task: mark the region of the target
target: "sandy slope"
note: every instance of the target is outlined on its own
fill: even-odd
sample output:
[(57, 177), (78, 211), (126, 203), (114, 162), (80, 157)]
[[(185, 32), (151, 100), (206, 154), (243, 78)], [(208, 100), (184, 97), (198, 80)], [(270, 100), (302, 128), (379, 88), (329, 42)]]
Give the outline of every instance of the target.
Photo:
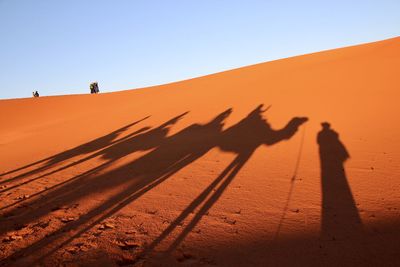
[[(400, 37), (384, 41), (269, 62), (162, 86), (97, 95), (76, 95), (0, 101), (0, 213), (0, 257), (3, 265), (30, 266), (33, 262), (48, 265), (80, 265), (104, 266), (125, 265), (262, 266), (353, 266), (357, 265), (376, 266), (400, 265), (400, 126), (399, 121)], [(322, 130), (321, 122), (329, 122), (331, 126)]]

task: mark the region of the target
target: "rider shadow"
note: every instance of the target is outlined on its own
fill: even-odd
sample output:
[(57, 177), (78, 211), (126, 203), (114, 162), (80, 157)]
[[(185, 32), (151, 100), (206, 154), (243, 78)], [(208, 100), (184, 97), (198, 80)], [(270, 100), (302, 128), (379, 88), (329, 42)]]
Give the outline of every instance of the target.
[[(50, 187), (45, 190), (47, 191), (45, 195), (41, 195), (44, 191), (41, 191), (31, 196), (32, 201), (30, 200), (25, 201), (25, 206), (33, 205), (40, 207), (28, 212), (24, 209), (19, 210), (16, 208), (8, 213), (16, 215), (19, 224), (27, 224), (36, 218), (40, 217), (49, 213), (53, 209), (57, 209), (57, 207), (67, 205), (96, 192), (106, 191), (127, 181), (126, 174), (129, 170), (130, 165), (102, 174), (97, 174), (119, 159), (137, 151), (149, 150), (161, 145), (166, 138), (171, 127), (189, 112), (186, 112), (171, 119), (157, 127), (146, 132), (139, 134), (133, 136), (129, 135), (121, 141), (116, 143), (97, 152), (89, 157), (101, 156), (107, 159), (105, 162), (74, 177)], [(4, 227), (0, 230), (0, 234), (4, 232), (8, 228)]]
[[(170, 126), (176, 123), (185, 113), (173, 119), (152, 131), (136, 136), (131, 140), (126, 140), (118, 144), (121, 148), (111, 147), (106, 149), (102, 154), (104, 158), (108, 159), (107, 163), (114, 161), (131, 153), (147, 144), (153, 146), (153, 150), (139, 158), (116, 169), (100, 174), (89, 176), (83, 176), (71, 183), (61, 187), (51, 192), (45, 197), (33, 203), (40, 208), (23, 214), (17, 218), (19, 224), (25, 224), (48, 213), (54, 205), (58, 206), (76, 202), (78, 200), (94, 193), (98, 194), (124, 184), (123, 190), (109, 198), (101, 204), (89, 211), (78, 219), (53, 233), (50, 237), (44, 238), (12, 255), (8, 259), (13, 260), (23, 253), (37, 257), (44, 258), (105, 219), (111, 216), (122, 208), (141, 196), (164, 181), (178, 171), (205, 154), (210, 149), (215, 147), (215, 137), (221, 133), (225, 118), (232, 112), (230, 108), (219, 115), (210, 122), (202, 125), (194, 124), (171, 136), (167, 136)], [(75, 230), (76, 234), (72, 238), (62, 233)], [(56, 249), (48, 251), (49, 244)], [(162, 135), (158, 134), (161, 129)]]
[[(44, 171), (49, 170), (58, 165), (68, 161), (73, 158), (80, 155), (88, 154), (107, 147), (128, 138), (147, 129), (143, 128), (122, 138), (117, 139), (119, 135), (126, 131), (131, 127), (149, 118), (150, 116), (144, 118), (129, 124), (101, 137), (73, 148), (44, 159), (37, 161), (16, 169), (3, 173), (2, 176), (10, 174), (41, 164), (41, 165), (33, 169), (4, 180), (0, 181), (0, 185), (10, 183), (21, 180), (26, 177), (38, 174)], [(49, 175), (74, 166), (92, 158), (94, 156), (89, 156), (49, 172), (15, 185), (9, 186), (5, 189), (0, 192), (8, 191), (12, 189), (34, 181)]]
[(208, 187), (190, 203), (187, 207), (147, 248), (146, 253), (150, 252), (184, 221), (197, 207), (201, 206), (199, 210), (178, 236), (168, 248), (166, 252), (170, 253), (177, 247), (199, 222), (202, 218), (218, 200), (229, 185), (257, 148), (262, 145), (273, 145), (281, 141), (290, 139), (296, 132), (301, 124), (307, 121), (307, 118), (296, 117), (289, 121), (285, 127), (279, 130), (275, 130), (262, 118), (262, 113), (266, 111), (262, 109), (263, 105), (260, 105), (255, 109), (245, 118), (236, 124), (221, 133), (216, 141), (218, 146), (224, 151), (236, 153), (236, 157)]
[[(24, 254), (40, 260), (45, 258), (61, 247), (69, 243), (102, 221), (111, 216), (191, 163), (204, 155), (211, 149), (219, 146), (222, 150), (237, 153), (236, 157), (232, 162), (182, 213), (154, 243), (154, 246), (168, 234), (168, 229), (172, 230), (192, 211), (203, 203), (199, 211), (171, 246), (171, 251), (178, 245), (219, 198), (256, 149), (263, 144), (270, 145), (289, 139), (295, 134), (299, 126), (305, 122), (307, 118), (293, 118), (284, 128), (274, 131), (262, 117), (262, 105), (260, 105), (245, 118), (237, 124), (223, 131), (224, 120), (231, 113), (231, 109), (224, 111), (208, 123), (204, 124), (194, 124), (170, 136), (166, 136), (169, 127), (185, 114), (179, 116), (173, 119), (160, 129), (168, 129), (155, 144), (151, 139), (153, 135), (151, 130), (147, 132), (123, 141), (117, 144), (121, 148), (110, 147), (102, 151), (102, 156), (108, 160), (105, 165), (139, 149), (144, 140), (153, 145), (153, 150), (139, 158), (115, 169), (101, 174), (97, 173), (98, 168), (102, 168), (101, 164), (94, 173), (90, 171), (72, 182), (53, 190), (44, 197), (32, 202), (38, 209), (26, 212), (17, 218), (18, 223), (25, 224), (50, 212), (53, 206), (73, 203), (92, 194), (102, 194), (107, 191), (122, 185), (123, 190), (111, 196), (105, 201), (84, 214), (76, 220), (62, 227), (48, 236), (9, 256), (6, 260), (12, 260)], [(74, 235), (65, 235), (72, 230)]]
[(329, 123), (325, 122), (321, 124), (323, 128), (318, 134), (317, 139), (319, 150), (321, 169), (322, 201), (321, 236), (322, 240), (328, 240), (345, 239), (358, 233), (362, 233), (362, 223), (346, 175), (344, 164), (346, 160), (350, 157), (348, 151), (340, 140), (338, 133), (331, 129)]

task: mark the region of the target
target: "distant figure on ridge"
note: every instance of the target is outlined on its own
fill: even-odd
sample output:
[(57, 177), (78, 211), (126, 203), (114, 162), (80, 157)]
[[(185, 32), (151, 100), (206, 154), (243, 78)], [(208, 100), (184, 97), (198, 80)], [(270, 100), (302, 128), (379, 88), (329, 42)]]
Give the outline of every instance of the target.
[(97, 81), (90, 84), (90, 90), (91, 94), (95, 94), (99, 93), (99, 90)]
[(39, 97), (39, 95), (38, 91), (34, 91), (36, 92), (32, 92), (34, 98), (35, 97)]
[(90, 93), (93, 94), (95, 93), (95, 87), (94, 83), (91, 83), (90, 86)]

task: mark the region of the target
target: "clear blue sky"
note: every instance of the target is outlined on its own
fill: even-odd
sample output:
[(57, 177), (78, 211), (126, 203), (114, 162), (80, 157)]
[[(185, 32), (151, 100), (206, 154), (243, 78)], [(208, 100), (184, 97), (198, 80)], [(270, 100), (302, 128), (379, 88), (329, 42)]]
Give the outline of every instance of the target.
[(107, 1), (73, 0), (58, 1), (50, 0), (0, 0), (0, 98), (30, 97), (33, 90), (37, 90), (43, 95), (88, 93), (89, 82), (98, 80), (101, 92), (128, 89), (172, 82), (266, 61), (323, 50), (384, 39), (400, 35), (400, 0), (338, 0), (332, 1), (236, 0), (130, 0)]

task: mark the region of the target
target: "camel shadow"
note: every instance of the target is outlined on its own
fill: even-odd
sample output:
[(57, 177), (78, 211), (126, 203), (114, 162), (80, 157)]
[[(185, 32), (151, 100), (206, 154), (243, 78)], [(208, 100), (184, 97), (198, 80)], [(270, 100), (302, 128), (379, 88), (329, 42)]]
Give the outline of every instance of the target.
[(200, 193), (187, 207), (148, 247), (146, 253), (150, 252), (188, 217), (197, 207), (201, 207), (195, 215), (169, 247), (166, 252), (169, 253), (176, 249), (177, 247), (199, 222), (202, 218), (218, 200), (229, 185), (258, 147), (262, 145), (266, 145), (271, 146), (281, 141), (290, 139), (297, 131), (300, 126), (309, 119), (302, 117), (296, 117), (290, 120), (285, 127), (279, 130), (272, 129), (269, 123), (262, 117), (262, 113), (267, 111), (262, 109), (264, 105), (260, 105), (247, 115), (247, 117), (224, 131), (218, 136), (217, 145), (224, 151), (235, 153), (236, 157), (233, 160), (209, 186)]
[[(247, 117), (225, 130), (223, 128), (225, 119), (231, 114), (232, 109), (225, 110), (209, 122), (204, 124), (193, 124), (172, 135), (168, 135), (170, 128), (188, 113), (183, 113), (156, 128), (125, 138), (102, 149), (94, 154), (105, 159), (104, 163), (51, 189), (44, 195), (27, 201), (27, 207), (19, 210), (13, 209), (14, 216), (8, 220), (12, 223), (4, 224), (0, 233), (8, 231), (16, 224), (25, 225), (52, 212), (55, 208), (80, 201), (88, 196), (105, 194), (115, 188), (122, 188), (122, 190), (108, 198), (99, 205), (90, 209), (74, 221), (69, 223), (47, 236), (22, 249), (7, 257), (6, 262), (12, 262), (24, 255), (29, 255), (35, 261), (41, 261), (90, 229), (157, 186), (176, 173), (204, 155), (213, 148), (218, 147), (223, 150), (235, 153), (236, 157), (226, 168), (177, 218), (148, 248), (154, 247), (163, 239), (192, 211), (197, 207), (201, 206), (199, 211), (170, 247), (172, 251), (186, 236), (220, 197), (257, 148), (262, 145), (273, 145), (284, 140), (290, 139), (308, 118), (292, 118), (283, 129), (274, 130), (262, 116), (263, 110), (263, 105), (258, 105)], [(146, 154), (115, 169), (104, 171), (107, 166), (119, 159), (140, 150), (150, 150)], [(75, 235), (67, 235), (72, 229)]]
[[(13, 177), (0, 181), (0, 186), (15, 182), (22, 181), (19, 183), (14, 185), (8, 186), (4, 189), (0, 190), (0, 193), (5, 192), (38, 180), (44, 177), (72, 167), (83, 162), (91, 159), (98, 154), (90, 155), (61, 167), (43, 174), (40, 173), (51, 169), (63, 163), (70, 161), (74, 158), (81, 155), (89, 154), (107, 147), (146, 130), (148, 128), (143, 128), (122, 138), (117, 139), (119, 135), (126, 131), (131, 127), (149, 118), (149, 116), (124, 126), (108, 134), (76, 147), (57, 154), (26, 165), (16, 169), (3, 173), (2, 176), (9, 175), (29, 168), (35, 166), (34, 169), (21, 173)], [(23, 181), (25, 177), (34, 176), (40, 174), (39, 176)]]

